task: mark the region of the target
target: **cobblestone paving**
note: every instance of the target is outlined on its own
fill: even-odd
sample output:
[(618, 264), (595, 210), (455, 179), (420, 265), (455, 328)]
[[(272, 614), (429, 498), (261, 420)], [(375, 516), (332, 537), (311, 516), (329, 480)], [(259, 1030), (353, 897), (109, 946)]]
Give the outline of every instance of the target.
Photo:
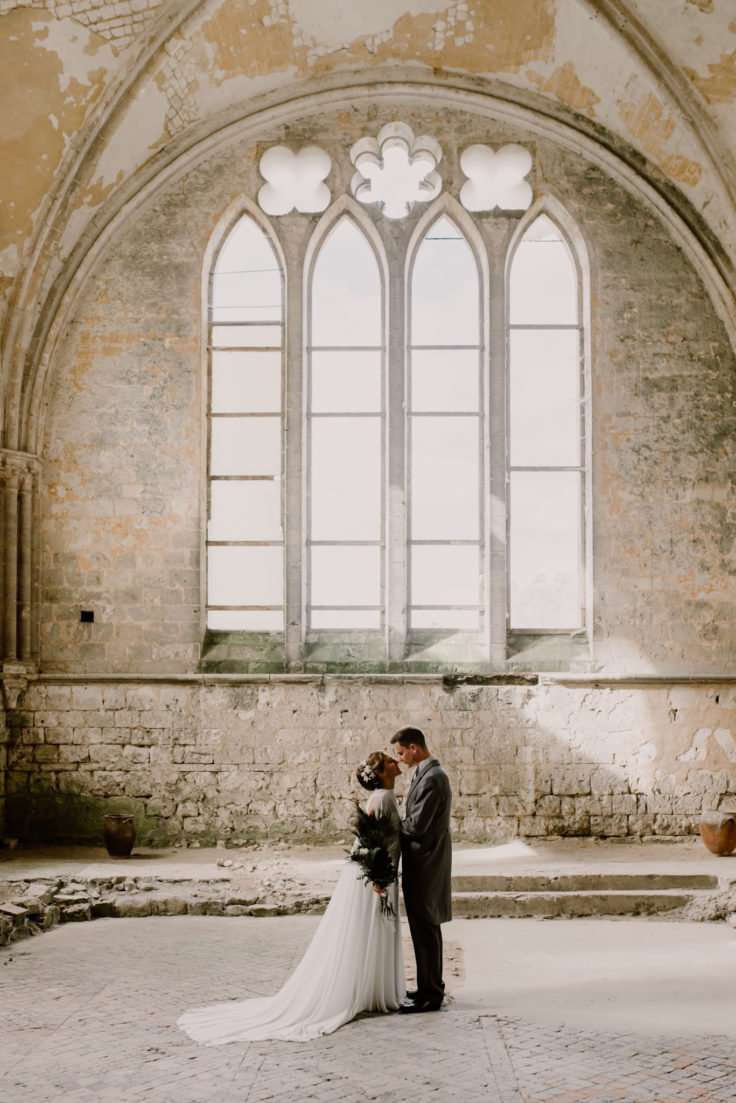
[(516, 1018), (497, 1017), (463, 998), (462, 987), (439, 1014), (415, 1017), (365, 1016), (324, 1039), (307, 1044), (255, 1043), (206, 1048), (195, 1046), (174, 1024), (184, 1008), (205, 1002), (273, 992), (294, 967), (319, 920), (310, 916), (265, 920), (180, 917), (74, 923), (0, 951), (0, 1103), (31, 1103), (47, 1097), (73, 1103), (288, 1103), (317, 1099), (321, 1103), (453, 1103), (640, 1103), (736, 1100), (736, 1053), (731, 1040), (715, 1038), (664, 1039), (558, 1028)]

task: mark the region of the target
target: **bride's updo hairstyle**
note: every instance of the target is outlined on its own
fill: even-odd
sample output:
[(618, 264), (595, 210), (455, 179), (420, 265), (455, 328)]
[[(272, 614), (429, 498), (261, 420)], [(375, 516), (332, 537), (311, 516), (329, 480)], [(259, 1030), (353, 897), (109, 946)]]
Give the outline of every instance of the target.
[(360, 763), (356, 769), (356, 777), (361, 786), (368, 790), (373, 790), (381, 788), (382, 783), (380, 774), (383, 774), (385, 767), (385, 762), (387, 757), (383, 752), (377, 751), (368, 755), (364, 761)]

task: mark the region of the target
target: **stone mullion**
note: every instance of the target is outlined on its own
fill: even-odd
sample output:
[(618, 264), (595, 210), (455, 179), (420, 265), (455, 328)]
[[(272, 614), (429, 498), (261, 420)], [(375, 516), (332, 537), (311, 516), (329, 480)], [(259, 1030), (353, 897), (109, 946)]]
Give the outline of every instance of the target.
[(392, 249), (389, 256), (389, 283), (386, 306), (388, 327), (386, 404), (387, 467), (386, 554), (386, 612), (388, 663), (402, 663), (406, 657), (408, 624), (408, 518), (407, 514), (405, 392), (406, 322), (407, 317), (404, 254)]
[(488, 252), (490, 281), (489, 298), (488, 382), (490, 489), (487, 528), (489, 543), (488, 561), (489, 565), (489, 638), (490, 660), (493, 668), (503, 668), (506, 662), (508, 539), (507, 418), (507, 347), (505, 258), (508, 245), (508, 231), (491, 233)]
[(303, 487), (305, 474), (303, 470), (303, 358), (305, 354), (303, 319), (306, 308), (304, 300), (303, 256), (289, 255), (286, 264), (286, 323), (285, 342), (286, 352), (284, 394), (284, 491), (285, 657), (288, 670), (297, 671), (303, 669), (304, 625), (304, 579)]

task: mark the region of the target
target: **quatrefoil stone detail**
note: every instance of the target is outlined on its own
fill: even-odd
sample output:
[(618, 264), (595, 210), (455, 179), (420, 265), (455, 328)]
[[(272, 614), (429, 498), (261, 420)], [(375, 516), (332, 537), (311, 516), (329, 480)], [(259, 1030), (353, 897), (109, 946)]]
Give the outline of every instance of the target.
[(259, 164), (259, 171), (267, 182), (258, 192), (258, 203), (266, 214), (274, 216), (285, 215), (295, 209), (302, 213), (315, 213), (324, 211), (329, 204), (331, 196), (329, 188), (324, 182), (331, 169), (331, 159), (328, 153), (317, 146), (307, 146), (296, 152), (284, 146), (275, 146), (264, 152)]
[(531, 153), (519, 144), (508, 144), (495, 151), (490, 147), (478, 144), (466, 148), (460, 156), (460, 166), (467, 179), (460, 192), (460, 201), (467, 210), (472, 212), (491, 211), (496, 208), (503, 210), (527, 210), (532, 200), (532, 188), (525, 179), (532, 166)]

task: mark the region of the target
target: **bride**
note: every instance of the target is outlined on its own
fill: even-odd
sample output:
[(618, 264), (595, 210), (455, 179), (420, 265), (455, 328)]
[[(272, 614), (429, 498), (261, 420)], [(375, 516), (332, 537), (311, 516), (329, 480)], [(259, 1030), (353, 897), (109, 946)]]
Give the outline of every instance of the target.
[[(332, 1032), (362, 1012), (397, 1010), (406, 995), (399, 918), (398, 884), (396, 880), (387, 890), (394, 917), (382, 916), (379, 898), (373, 886), (364, 882), (358, 864), (347, 859), (322, 920), (300, 964), (275, 996), (222, 1003), (186, 1011), (178, 1020), (178, 1026), (197, 1042), (210, 1046), (237, 1041), (274, 1039), (290, 1041), (307, 1041)], [(372, 815), (389, 817), (394, 831), (390, 848), (394, 866), (398, 866), (400, 817), (393, 784), (400, 773), (399, 762), (382, 752), (373, 752), (357, 767), (356, 776), (361, 785), (372, 792), (365, 809)]]

